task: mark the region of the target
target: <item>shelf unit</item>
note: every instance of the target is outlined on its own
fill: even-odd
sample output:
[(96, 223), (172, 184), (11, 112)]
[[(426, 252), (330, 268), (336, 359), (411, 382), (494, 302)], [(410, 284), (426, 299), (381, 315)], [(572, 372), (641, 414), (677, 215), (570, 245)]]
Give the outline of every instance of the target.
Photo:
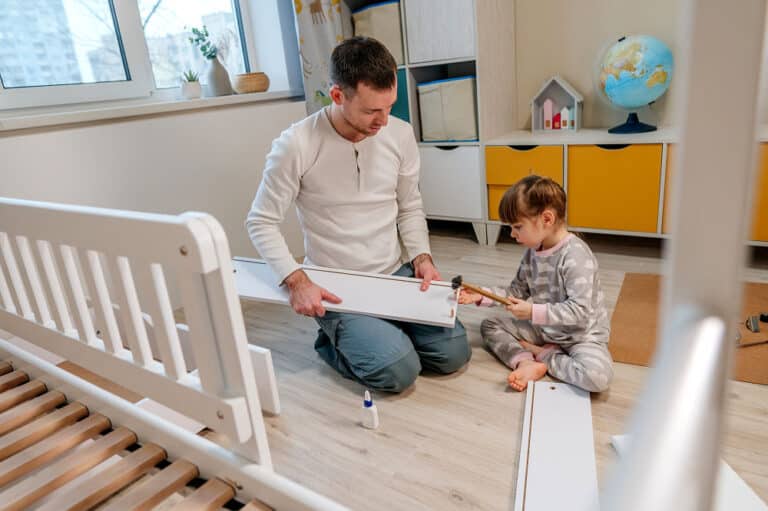
[[(677, 132), (669, 127), (654, 132), (630, 135), (610, 135), (607, 130), (583, 129), (576, 132), (532, 133), (528, 131), (515, 131), (484, 143), (485, 163), (488, 244), (495, 244), (502, 226), (495, 212), (504, 189), (528, 174), (546, 175), (561, 183), (568, 194), (567, 222), (570, 230), (588, 232), (663, 238), (670, 236), (668, 216)], [(759, 129), (760, 147), (756, 177), (752, 224), (749, 244), (768, 247), (768, 128)]]
[[(420, 187), (427, 218), (471, 222), (479, 243), (487, 243), (486, 219), (485, 167), (482, 146), (486, 138), (500, 135), (514, 129), (515, 123), (512, 100), (515, 89), (514, 73), (511, 65), (514, 52), (514, 37), (511, 29), (514, 25), (514, 3), (507, 0), (399, 0), (405, 64), (398, 67), (398, 81), (405, 79), (405, 84), (398, 83), (398, 100), (392, 114), (412, 123), (421, 154), (421, 172)], [(476, 83), (475, 105), (478, 141), (425, 142), (421, 140), (421, 123), (417, 84), (468, 75), (474, 75)], [(346, 0), (353, 11), (381, 2), (368, 0)], [(406, 94), (400, 94), (404, 87)]]

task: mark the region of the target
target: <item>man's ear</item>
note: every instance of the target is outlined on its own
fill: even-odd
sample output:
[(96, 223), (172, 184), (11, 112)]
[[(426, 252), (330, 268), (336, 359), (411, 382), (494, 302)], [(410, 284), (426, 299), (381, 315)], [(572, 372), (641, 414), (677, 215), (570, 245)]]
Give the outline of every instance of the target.
[(344, 93), (342, 89), (336, 84), (331, 86), (329, 91), (329, 95), (333, 102), (339, 106), (342, 102), (344, 97)]

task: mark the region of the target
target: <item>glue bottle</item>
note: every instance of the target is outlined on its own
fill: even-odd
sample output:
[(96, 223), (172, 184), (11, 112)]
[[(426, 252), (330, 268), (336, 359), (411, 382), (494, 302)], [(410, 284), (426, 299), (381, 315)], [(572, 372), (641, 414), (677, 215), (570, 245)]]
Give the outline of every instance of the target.
[(364, 428), (375, 429), (379, 427), (379, 421), (377, 408), (372, 399), (369, 391), (367, 389), (364, 394), (364, 398), (362, 410), (362, 418), (361, 422)]

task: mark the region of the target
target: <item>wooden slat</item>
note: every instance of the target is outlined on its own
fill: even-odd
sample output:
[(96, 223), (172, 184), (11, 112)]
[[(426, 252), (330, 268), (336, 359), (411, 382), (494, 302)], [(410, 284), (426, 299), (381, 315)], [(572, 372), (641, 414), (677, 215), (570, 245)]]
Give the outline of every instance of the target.
[(44, 394), (0, 414), (0, 435), (4, 435), (26, 423), (66, 402), (66, 398), (63, 393), (56, 391), (52, 391)]
[(117, 299), (119, 307), (118, 311), (125, 334), (123, 341), (127, 341), (133, 356), (134, 363), (142, 367), (148, 367), (149, 363), (153, 360), (146, 329), (144, 322), (130, 263), (127, 258), (121, 256), (116, 258), (117, 280)]
[(95, 441), (91, 445), (77, 450), (62, 458), (28, 478), (27, 478), (0, 494), (0, 511), (11, 511), (22, 510), (108, 458), (118, 453), (130, 445), (136, 442), (136, 435), (126, 428), (121, 427)]
[(13, 371), (13, 367), (11, 363), (5, 361), (1, 361), (3, 362), (0, 362), (0, 375), (3, 375)]
[(44, 416), (12, 432), (0, 437), (0, 460), (3, 460), (19, 452), (49, 435), (71, 424), (88, 415), (88, 409), (80, 403), (73, 403)]
[(128, 455), (107, 469), (97, 473), (77, 484), (66, 493), (40, 507), (38, 511), (59, 511), (63, 510), (74, 511), (87, 510), (102, 502), (142, 476), (166, 457), (165, 450), (154, 444), (147, 444)]
[(5, 265), (9, 273), (11, 291), (15, 293), (15, 298), (17, 299), (21, 314), (25, 318), (34, 321), (35, 317), (29, 302), (21, 272), (19, 270), (13, 250), (10, 238), (6, 233), (0, 232), (0, 257), (4, 258)]
[(62, 430), (40, 442), (0, 462), (0, 487), (25, 475), (55, 458), (67, 450), (95, 436), (109, 428), (110, 422), (105, 416), (95, 414)]
[(242, 507), (240, 511), (272, 511), (275, 509), (262, 502), (255, 500), (251, 500), (246, 506)]
[(85, 277), (92, 292), (91, 300), (96, 317), (96, 323), (101, 327), (105, 350), (113, 354), (121, 351), (123, 347), (115, 315), (112, 301), (109, 295), (109, 291), (99, 253), (91, 250), (83, 250), (81, 259), (88, 262), (88, 266), (83, 268)]
[(66, 335), (76, 335), (77, 333), (73, 326), (72, 320), (61, 285), (61, 281), (54, 256), (54, 252), (49, 242), (42, 240), (38, 240), (37, 245), (41, 263), (45, 277), (41, 282), (45, 286), (46, 286), (53, 304), (52, 310), (54, 319), (60, 331)]
[(228, 484), (219, 479), (210, 479), (191, 495), (171, 509), (174, 511), (211, 511), (219, 509), (224, 504), (235, 496), (235, 490)]
[(55, 327), (50, 311), (44, 289), (42, 285), (32, 251), (29, 244), (29, 240), (24, 236), (17, 236), (16, 241), (22, 264), (25, 270), (24, 274), (26, 278), (28, 287), (34, 299), (32, 303), (36, 315), (40, 323), (49, 328)]
[(143, 511), (150, 510), (169, 496), (180, 490), (194, 478), (200, 475), (196, 465), (184, 460), (177, 460), (147, 480), (133, 488), (104, 507), (101, 511)]
[(20, 403), (37, 396), (47, 391), (45, 384), (39, 380), (34, 380), (32, 381), (7, 391), (0, 394), (0, 412), (3, 412), (15, 406)]
[(0, 376), (0, 392), (5, 392), (5, 391), (18, 386), (29, 381), (29, 377), (26, 373), (17, 370), (7, 374)]

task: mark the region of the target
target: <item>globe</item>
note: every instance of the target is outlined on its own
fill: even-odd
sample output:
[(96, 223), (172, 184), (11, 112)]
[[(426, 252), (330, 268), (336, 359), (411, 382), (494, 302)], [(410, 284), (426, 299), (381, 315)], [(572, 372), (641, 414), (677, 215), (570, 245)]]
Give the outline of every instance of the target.
[(672, 78), (674, 61), (671, 51), (667, 45), (655, 37), (646, 35), (634, 35), (620, 38), (615, 44), (608, 47), (600, 58), (597, 83), (600, 92), (609, 102), (617, 107), (631, 111), (625, 123), (608, 130), (612, 133), (631, 133), (653, 131), (657, 127), (639, 122), (635, 110), (654, 102), (668, 90)]

